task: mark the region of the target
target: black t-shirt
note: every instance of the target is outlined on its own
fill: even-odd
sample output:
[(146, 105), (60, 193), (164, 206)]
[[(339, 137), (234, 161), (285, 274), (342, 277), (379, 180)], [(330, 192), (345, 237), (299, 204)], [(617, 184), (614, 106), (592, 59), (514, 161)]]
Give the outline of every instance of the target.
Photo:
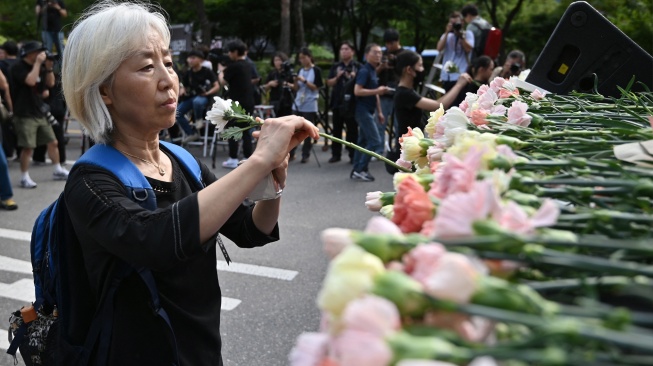
[(199, 95), (211, 89), (217, 78), (216, 74), (211, 70), (205, 67), (199, 67), (201, 68), (197, 71), (190, 69), (184, 75), (182, 82), (184, 84), (186, 92), (185, 99)]
[[(158, 209), (154, 211), (145, 210), (125, 195), (125, 190), (112, 174), (100, 168), (87, 165), (74, 167), (67, 182), (64, 195), (72, 225), (81, 245), (86, 272), (77, 277), (86, 278), (96, 298), (106, 293), (112, 282), (109, 274), (116, 266), (119, 258), (135, 267), (150, 268), (154, 277), (162, 306), (168, 313), (175, 335), (182, 366), (222, 366), (221, 353), (220, 322), (221, 294), (216, 266), (217, 258), (215, 240), (202, 244), (199, 239), (199, 213), (197, 193), (193, 193), (188, 178), (176, 160), (171, 157), (173, 168), (173, 182), (163, 182), (155, 179), (147, 178), (155, 191)], [(167, 337), (166, 324), (155, 315), (149, 305), (150, 299), (147, 289), (138, 274), (133, 274), (122, 281), (115, 295), (114, 318), (108, 364), (112, 366), (151, 365), (171, 365), (171, 342)], [(278, 226), (269, 237), (258, 230), (252, 220), (252, 208), (240, 205), (219, 231), (241, 247), (260, 246), (278, 239)], [(85, 334), (87, 329), (73, 312), (68, 321), (79, 329), (71, 329), (72, 334)], [(201, 164), (203, 182), (209, 184), (217, 180), (207, 167)]]
[(13, 65), (10, 70), (11, 80), (10, 84), (11, 88), (11, 94), (14, 110), (14, 115), (18, 117), (44, 117), (39, 107), (44, 103), (40, 93), (44, 90), (45, 72), (42, 67), (40, 75), (40, 79), (35, 86), (31, 87), (25, 83), (27, 76), (31, 71), (33, 66), (22, 60)]
[(467, 93), (471, 93), (476, 94), (480, 86), (473, 82), (468, 84), (459, 92), (459, 93), (456, 98), (451, 104), (452, 108), (453, 106), (457, 107), (465, 100)]
[(251, 66), (246, 60), (238, 60), (231, 63), (225, 68), (223, 77), (228, 84), (228, 97), (234, 101), (238, 101), (243, 108), (249, 113), (253, 112), (255, 104), (254, 97), (254, 90), (251, 82), (252, 76)]
[(41, 13), (41, 18), (43, 30), (47, 31), (56, 32), (60, 32), (62, 28), (61, 19), (61, 15), (59, 11), (52, 6), (48, 6), (48, 3), (58, 3), (61, 8), (66, 9), (64, 1), (60, 0), (37, 0), (35, 4), (41, 6), (41, 9), (48, 8), (45, 10), (45, 14)]
[(351, 60), (348, 65), (341, 61), (334, 64), (331, 68), (327, 77), (327, 79), (331, 79), (336, 76), (339, 69), (345, 70), (342, 76), (338, 79), (332, 89), (331, 97), (331, 101), (330, 105), (332, 109), (339, 107), (340, 102), (343, 91), (344, 85), (351, 78), (350, 73), (358, 73), (361, 66), (357, 61)]
[(398, 86), (394, 97), (395, 115), (398, 127), (398, 133), (397, 138), (408, 132), (408, 127), (414, 128), (418, 127), (423, 129), (424, 125), (422, 119), (423, 115), (423, 111), (415, 106), (422, 97), (414, 90), (406, 87)]

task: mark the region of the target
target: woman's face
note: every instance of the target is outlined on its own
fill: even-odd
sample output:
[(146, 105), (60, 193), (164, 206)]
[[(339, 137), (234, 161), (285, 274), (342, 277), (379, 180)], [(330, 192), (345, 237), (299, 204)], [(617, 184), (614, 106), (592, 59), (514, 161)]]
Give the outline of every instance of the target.
[(277, 70), (280, 70), (282, 65), (283, 61), (280, 57), (276, 56), (275, 56), (273, 60), (274, 66)]
[(495, 66), (493, 61), (491, 61), (489, 67), (485, 68), (480, 67), (477, 73), (476, 78), (478, 81), (486, 82), (485, 83), (489, 82), (489, 80), (491, 76)]
[(175, 122), (179, 82), (178, 77), (173, 68), (172, 56), (158, 33), (151, 31), (147, 44), (142, 45), (132, 57), (123, 61), (114, 74), (111, 85), (101, 86), (100, 90), (104, 101), (108, 108), (116, 129), (124, 133), (128, 133), (147, 138), (148, 134), (157, 134), (160, 130), (171, 127)]
[(417, 63), (414, 64), (412, 68), (414, 70), (418, 72), (420, 72), (424, 71), (423, 61), (421, 57), (422, 56), (420, 56)]

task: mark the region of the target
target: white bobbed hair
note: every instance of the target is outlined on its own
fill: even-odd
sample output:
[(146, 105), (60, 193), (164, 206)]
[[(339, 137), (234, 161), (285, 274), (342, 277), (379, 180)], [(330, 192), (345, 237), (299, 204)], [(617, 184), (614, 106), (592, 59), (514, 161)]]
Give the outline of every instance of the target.
[(113, 123), (108, 110), (101, 97), (100, 86), (111, 84), (113, 75), (123, 61), (130, 57), (147, 45), (149, 36), (153, 30), (160, 35), (165, 45), (169, 45), (170, 33), (163, 10), (152, 5), (138, 2), (119, 2), (111, 0), (103, 0), (90, 7), (75, 24), (70, 34), (63, 54), (62, 73), (62, 85), (65, 99), (72, 116), (80, 122), (94, 141), (102, 144), (111, 143), (110, 134), (113, 128)]

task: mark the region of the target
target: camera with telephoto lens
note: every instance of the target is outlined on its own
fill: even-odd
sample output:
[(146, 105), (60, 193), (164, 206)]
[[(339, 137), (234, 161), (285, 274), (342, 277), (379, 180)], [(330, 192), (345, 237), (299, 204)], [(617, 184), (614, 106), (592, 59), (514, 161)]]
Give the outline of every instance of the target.
[(510, 67), (510, 72), (515, 75), (519, 73), (521, 69), (521, 64), (517, 63), (513, 63)]
[(279, 77), (280, 81), (284, 81), (289, 79), (292, 76), (294, 76), (293, 69), (293, 67), (290, 61), (287, 60), (282, 63), (281, 67), (281, 71), (279, 73)]
[(220, 65), (227, 66), (230, 62), (231, 64), (231, 60), (229, 57), (225, 52), (224, 49), (219, 48), (215, 48), (215, 49), (210, 50), (207, 55), (207, 58), (210, 62), (215, 63), (222, 64)]
[(46, 51), (46, 59), (53, 61), (57, 59), (58, 58), (58, 54), (57, 53), (53, 53), (47, 50)]
[(453, 24), (453, 27), (454, 31), (459, 32), (462, 30), (462, 24), (461, 22), (457, 22)]

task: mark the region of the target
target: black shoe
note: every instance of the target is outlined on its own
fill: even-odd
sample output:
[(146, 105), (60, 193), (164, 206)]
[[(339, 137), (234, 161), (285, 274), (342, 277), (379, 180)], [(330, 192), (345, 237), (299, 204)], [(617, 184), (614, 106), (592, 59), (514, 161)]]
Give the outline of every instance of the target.
[(302, 157), (301, 162), (303, 164), (308, 162), (309, 161), (309, 157)]
[(335, 163), (341, 161), (341, 158), (339, 157), (333, 156), (327, 161), (330, 163)]

